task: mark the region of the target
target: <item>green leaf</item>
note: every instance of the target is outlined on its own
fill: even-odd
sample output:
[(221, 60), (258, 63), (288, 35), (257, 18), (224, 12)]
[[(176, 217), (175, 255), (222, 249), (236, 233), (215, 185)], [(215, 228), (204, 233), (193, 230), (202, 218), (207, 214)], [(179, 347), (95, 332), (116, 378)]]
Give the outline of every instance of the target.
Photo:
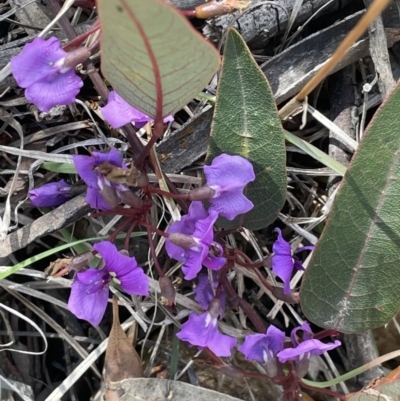
[(171, 6), (160, 0), (98, 0), (97, 2), (101, 25), (101, 68), (104, 75), (119, 95), (142, 112), (154, 118), (171, 114), (179, 110), (198, 94), (207, 84), (219, 66), (219, 55), (215, 48), (191, 27), (190, 23)]
[(318, 243), (304, 277), (300, 294), (302, 309), (308, 319), (321, 327), (335, 329), (346, 333), (359, 332), (384, 325), (396, 314), (400, 306), (399, 290), (400, 286), (400, 164), (399, 156), (400, 144), (399, 128), (400, 124), (400, 88), (397, 87), (385, 104), (378, 110), (347, 171), (334, 203), (329, 220)]
[(43, 168), (49, 171), (68, 174), (77, 174), (75, 167), (73, 163), (63, 163), (49, 162), (46, 162), (42, 163), (41, 168)]
[(346, 171), (346, 167), (341, 164), (319, 149), (313, 145), (307, 142), (288, 131), (285, 130), (284, 132), (286, 140), (296, 146), (307, 154), (326, 166), (330, 168), (339, 174), (343, 176)]
[(224, 57), (218, 90), (217, 97), (207, 158), (208, 162), (222, 153), (243, 156), (253, 164), (257, 178), (246, 187), (246, 196), (252, 201), (255, 206), (249, 213), (232, 221), (221, 219), (217, 222), (227, 229), (237, 227), (241, 224), (251, 230), (262, 229), (275, 220), (284, 203), (286, 195), (286, 172), (285, 165), (286, 157), (283, 131), (271, 90), (265, 76), (258, 67), (245, 43), (241, 37), (234, 29), (230, 29), (227, 36), (224, 52)]

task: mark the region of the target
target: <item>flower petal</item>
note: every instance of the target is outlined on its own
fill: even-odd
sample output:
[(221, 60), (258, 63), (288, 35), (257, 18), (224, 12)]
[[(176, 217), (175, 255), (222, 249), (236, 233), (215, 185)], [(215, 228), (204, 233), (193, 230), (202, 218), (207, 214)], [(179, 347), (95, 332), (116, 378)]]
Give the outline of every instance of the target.
[(302, 339), (304, 340), (308, 340), (312, 338), (313, 337), (313, 333), (310, 326), (307, 322), (303, 322), (300, 326), (296, 327), (292, 330), (290, 335), (291, 337), (292, 344), (296, 347), (299, 343), (297, 340), (296, 335), (299, 330), (303, 330), (303, 335)]
[(266, 363), (275, 357), (276, 357), (277, 353), (283, 350), (285, 337), (285, 333), (278, 329), (274, 326), (270, 325), (266, 333), (267, 334), (255, 334), (246, 336), (245, 342), (237, 349), (244, 354), (247, 360), (256, 360), (262, 363)]
[(56, 75), (58, 70), (54, 66), (55, 63), (64, 58), (67, 54), (61, 47), (60, 41), (56, 37), (52, 37), (47, 40), (41, 38), (37, 38), (30, 43), (26, 44), (21, 52), (16, 56), (11, 59), (11, 69), (14, 77), (21, 88), (26, 88), (39, 81), (48, 79), (48, 78)]
[(111, 210), (113, 207), (108, 204), (104, 198), (100, 193), (99, 190), (93, 189), (95, 188), (88, 187), (87, 190), (86, 198), (85, 199), (88, 204), (94, 209), (105, 210)]
[(244, 187), (251, 181), (254, 181), (255, 177), (253, 166), (248, 160), (240, 156), (233, 156), (225, 154), (221, 154), (221, 155), (213, 159), (211, 166), (204, 166), (204, 171), (207, 181), (207, 186), (219, 188), (216, 191), (227, 192), (225, 191), (239, 190), (242, 192)]
[(122, 97), (118, 95), (115, 91), (111, 91), (109, 95), (107, 105), (101, 109), (103, 116), (113, 128), (118, 128), (130, 122), (135, 122), (146, 123), (152, 119), (147, 116), (127, 103)]
[(231, 356), (231, 348), (233, 348), (236, 343), (236, 339), (219, 333), (217, 322), (211, 321), (209, 313), (206, 312), (200, 315), (198, 315), (193, 313), (189, 315), (188, 321), (181, 326), (181, 331), (177, 333), (177, 337), (183, 341), (186, 341), (193, 345), (200, 347), (207, 347), (218, 356)]
[(82, 78), (78, 77), (73, 69), (68, 71), (57, 75), (51, 80), (43, 80), (35, 82), (26, 88), (25, 92), (25, 96), (28, 100), (36, 105), (41, 111), (46, 112), (56, 105), (68, 105), (75, 102), (77, 94), (79, 93), (80, 89), (83, 85)]
[(109, 291), (107, 286), (103, 289), (94, 293), (88, 293), (88, 288), (91, 285), (86, 285), (76, 279), (72, 284), (70, 297), (68, 303), (68, 307), (71, 312), (80, 319), (88, 320), (92, 325), (97, 326), (101, 321), (104, 315), (107, 305)]
[(103, 241), (94, 245), (93, 248), (100, 253), (107, 267), (105, 267), (112, 277), (116, 277), (119, 281), (122, 288), (129, 294), (144, 295), (148, 295), (148, 278), (141, 268), (140, 269), (137, 265), (136, 259), (119, 253), (115, 245), (108, 241)]
[(312, 339), (301, 342), (297, 347), (293, 348), (288, 348), (278, 353), (278, 358), (283, 364), (289, 360), (299, 361), (308, 355), (320, 355), (327, 351), (331, 350), (341, 345), (341, 342), (337, 340), (333, 343), (328, 343), (326, 344), (316, 339)]
[(189, 249), (185, 250), (185, 262), (182, 267), (182, 271), (184, 275), (185, 280), (190, 280), (195, 278), (202, 268), (202, 263), (204, 259), (208, 252), (208, 248), (207, 248), (200, 244), (201, 250), (195, 250)]
[(292, 257), (292, 253), (291, 246), (288, 242), (283, 239), (282, 233), (280, 229), (276, 227), (274, 231), (278, 233), (278, 237), (276, 241), (274, 242), (273, 247), (273, 253), (275, 254), (288, 256)]
[(195, 295), (194, 299), (206, 310), (208, 308), (209, 304), (214, 297), (214, 293), (210, 283), (209, 278), (207, 275), (203, 274), (198, 276), (198, 282), (194, 290)]
[(236, 192), (232, 192), (224, 193), (217, 197), (210, 199), (209, 201), (211, 205), (209, 211), (214, 210), (218, 212), (222, 216), (228, 219), (228, 220), (232, 220), (240, 214), (244, 214), (251, 210), (255, 205), (244, 195), (238, 191)]

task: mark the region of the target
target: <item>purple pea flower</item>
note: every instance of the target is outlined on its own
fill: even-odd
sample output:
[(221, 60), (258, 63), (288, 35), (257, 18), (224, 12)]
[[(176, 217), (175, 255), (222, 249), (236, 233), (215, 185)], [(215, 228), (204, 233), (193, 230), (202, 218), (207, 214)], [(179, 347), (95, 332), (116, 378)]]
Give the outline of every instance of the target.
[(204, 171), (208, 187), (212, 189), (214, 193), (212, 197), (209, 201), (211, 205), (209, 210), (215, 210), (222, 216), (232, 221), (237, 215), (245, 213), (252, 209), (254, 205), (243, 193), (244, 188), (247, 184), (255, 179), (255, 174), (252, 164), (241, 156), (233, 156), (222, 153), (219, 157), (214, 158), (210, 166), (204, 166)]
[(72, 186), (68, 184), (63, 180), (59, 180), (61, 181), (48, 183), (38, 188), (33, 189), (28, 192), (31, 202), (34, 206), (39, 207), (53, 207), (58, 206), (64, 203), (72, 197), (72, 193), (71, 192)]
[(63, 50), (58, 39), (53, 36), (47, 40), (41, 38), (37, 38), (30, 43), (25, 45), (21, 53), (11, 59), (11, 69), (14, 77), (20, 87), (25, 88), (25, 97), (42, 111), (46, 112), (56, 105), (67, 105), (72, 103), (76, 100), (76, 96), (83, 85), (82, 79), (76, 75), (74, 68), (81, 60), (73, 59), (73, 56)]
[[(198, 283), (194, 289), (195, 295), (194, 299), (206, 310), (211, 302), (215, 297), (214, 292), (217, 288), (219, 283), (215, 271), (212, 272), (213, 280), (213, 288), (211, 285), (208, 275), (202, 274), (198, 275)], [(220, 291), (218, 299), (219, 299), (221, 306), (221, 311), (225, 311), (226, 293), (223, 287)]]
[[(272, 269), (276, 276), (277, 276), (283, 281), (284, 285), (284, 294), (288, 294), (291, 292), (290, 285), (290, 281), (294, 268), (300, 270), (304, 270), (302, 263), (298, 260), (296, 256), (292, 255), (291, 245), (283, 239), (281, 231), (278, 227), (274, 229), (278, 233), (278, 237), (273, 246)], [(313, 250), (315, 246), (307, 246), (299, 248), (295, 251), (295, 254), (301, 252), (305, 250)]]
[(141, 268), (137, 266), (137, 263), (134, 257), (129, 257), (119, 253), (115, 245), (108, 241), (104, 241), (96, 244), (92, 247), (101, 255), (105, 263), (105, 267), (101, 269), (97, 269), (89, 268), (88, 270), (76, 273), (71, 289), (71, 293), (68, 303), (68, 307), (71, 312), (79, 318), (89, 321), (93, 325), (98, 325), (104, 315), (107, 306), (110, 282), (113, 281), (121, 286), (124, 291), (131, 295), (148, 295), (148, 278)]
[[(307, 373), (311, 356), (316, 355), (320, 355), (341, 345), (340, 341), (336, 340), (332, 343), (324, 343), (319, 340), (313, 338), (313, 333), (308, 323), (304, 322), (301, 326), (294, 328), (291, 333), (291, 339), (294, 346), (293, 348), (287, 348), (279, 352), (277, 356), (281, 363), (285, 363), (288, 361), (294, 361), (298, 377), (304, 377)], [(303, 330), (303, 341), (299, 343), (296, 338), (296, 334), (298, 330)]]
[(92, 208), (103, 210), (110, 210), (116, 206), (124, 197), (125, 193), (128, 193), (129, 189), (126, 185), (112, 183), (108, 180), (97, 170), (95, 168), (107, 162), (114, 166), (122, 168), (126, 168), (126, 166), (123, 162), (123, 158), (121, 153), (114, 149), (113, 149), (108, 153), (93, 152), (92, 156), (76, 155), (73, 156), (74, 165), (79, 175), (88, 186), (86, 198), (86, 202), (89, 203)]
[(285, 338), (285, 333), (274, 326), (270, 325), (265, 334), (254, 334), (246, 336), (244, 343), (237, 349), (244, 354), (246, 359), (250, 361), (255, 360), (265, 365), (266, 370), (269, 376), (273, 377), (277, 375), (278, 371), (278, 367), (276, 359), (277, 353), (283, 350)]
[(213, 299), (208, 309), (205, 313), (199, 315), (194, 313), (190, 314), (187, 322), (182, 325), (181, 331), (176, 334), (180, 340), (189, 342), (192, 345), (202, 348), (207, 347), (216, 355), (222, 357), (229, 357), (231, 354), (231, 350), (235, 345), (237, 341), (236, 339), (226, 335), (221, 334), (218, 330), (218, 317), (220, 312), (221, 306), (218, 299)]
[(183, 216), (181, 220), (172, 224), (168, 231), (169, 237), (166, 241), (166, 251), (170, 257), (184, 263), (182, 270), (185, 275), (185, 280), (190, 280), (196, 277), (203, 264), (207, 267), (213, 270), (218, 270), (225, 264), (226, 259), (222, 257), (216, 256), (210, 253), (210, 247), (213, 242), (213, 226), (218, 216), (216, 211), (207, 212), (201, 202), (195, 201), (190, 204), (188, 215)]
[[(118, 128), (128, 123), (133, 122), (137, 128), (141, 128), (148, 122), (154, 119), (144, 114), (130, 105), (120, 96), (114, 91), (111, 91), (109, 95), (107, 105), (102, 108), (101, 109), (103, 116), (113, 128)], [(165, 123), (173, 121), (173, 116), (168, 116), (163, 119)]]

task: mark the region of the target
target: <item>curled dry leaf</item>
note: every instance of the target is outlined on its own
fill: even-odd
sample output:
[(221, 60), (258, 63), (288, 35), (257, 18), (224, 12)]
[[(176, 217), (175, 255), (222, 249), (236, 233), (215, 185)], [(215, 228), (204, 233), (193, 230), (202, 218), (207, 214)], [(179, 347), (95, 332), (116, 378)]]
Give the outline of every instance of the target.
[(143, 376), (142, 364), (139, 356), (123, 330), (120, 324), (118, 309), (118, 302), (115, 297), (113, 300), (113, 323), (109, 338), (109, 341), (105, 357), (105, 366), (104, 381), (106, 386), (105, 397), (106, 401), (118, 401), (123, 393), (122, 390), (108, 387), (110, 382), (117, 382), (129, 378), (138, 378)]
[(133, 166), (126, 169), (114, 166), (108, 162), (105, 162), (96, 168), (105, 178), (111, 182), (131, 186), (137, 186), (141, 187), (149, 184), (147, 176), (143, 173), (138, 170)]

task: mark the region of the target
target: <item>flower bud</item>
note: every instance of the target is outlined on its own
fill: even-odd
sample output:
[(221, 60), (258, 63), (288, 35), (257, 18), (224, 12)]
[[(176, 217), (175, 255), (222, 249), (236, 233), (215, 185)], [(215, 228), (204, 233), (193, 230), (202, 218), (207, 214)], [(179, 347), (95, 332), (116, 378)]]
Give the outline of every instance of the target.
[(206, 186), (205, 186), (191, 190), (188, 194), (188, 199), (192, 201), (199, 201), (211, 199), (213, 198), (215, 194), (215, 190), (210, 187)]
[(172, 282), (169, 277), (165, 276), (164, 277), (160, 277), (159, 282), (163, 304), (167, 306), (171, 306), (175, 304), (175, 300), (176, 292)]
[(208, 308), (208, 312), (211, 316), (213, 319), (217, 319), (219, 317), (221, 309), (221, 304), (219, 299), (218, 298), (214, 298), (210, 303)]
[(71, 190), (72, 187), (63, 180), (56, 182), (52, 182), (44, 185), (40, 187), (29, 191), (29, 197), (33, 205), (37, 207), (53, 207), (58, 206), (64, 203), (72, 197)]
[(291, 292), (286, 294), (284, 292), (284, 288), (280, 287), (273, 287), (272, 291), (271, 291), (273, 295), (274, 296), (279, 300), (283, 301), (290, 304), (295, 304), (299, 303), (299, 299)]
[(67, 70), (75, 68), (78, 64), (82, 63), (90, 57), (91, 53), (86, 47), (80, 47), (68, 53), (67, 54), (63, 63), (63, 70)]
[(141, 209), (143, 206), (143, 200), (140, 198), (134, 193), (129, 189), (125, 191), (119, 191), (118, 194), (120, 197), (122, 202), (136, 209)]
[(168, 238), (172, 243), (185, 249), (189, 249), (195, 247), (197, 247), (197, 243), (193, 237), (185, 234), (179, 233), (171, 233)]
[(92, 252), (88, 251), (75, 256), (71, 259), (70, 267), (69, 265), (70, 270), (79, 271), (80, 271), (87, 267), (94, 256)]

